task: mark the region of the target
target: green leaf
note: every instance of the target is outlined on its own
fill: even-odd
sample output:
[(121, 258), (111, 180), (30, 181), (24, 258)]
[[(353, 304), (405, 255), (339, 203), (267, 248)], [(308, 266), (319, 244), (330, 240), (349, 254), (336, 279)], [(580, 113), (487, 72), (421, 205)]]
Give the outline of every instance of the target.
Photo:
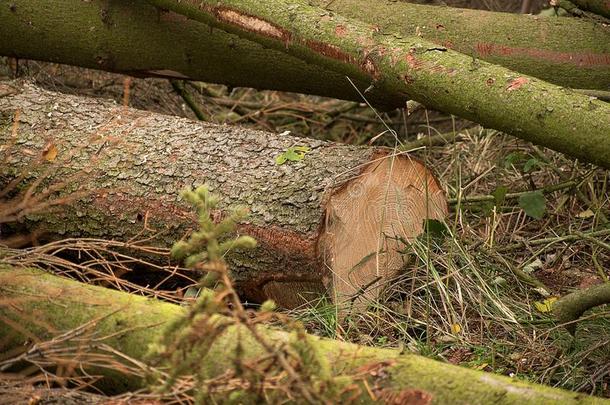
[(521, 195), (519, 199), (519, 206), (524, 210), (527, 215), (536, 219), (541, 219), (545, 213), (546, 207), (546, 201), (544, 196), (541, 191), (534, 191)]
[(505, 186), (499, 186), (491, 193), (494, 198), (494, 206), (499, 207), (504, 203), (506, 195), (509, 189)]
[(532, 159), (527, 160), (525, 164), (524, 163), (523, 172), (525, 173), (529, 173), (533, 169), (542, 167), (540, 161), (535, 158), (530, 158)]
[(275, 158), (276, 165), (281, 165), (288, 161), (299, 161), (304, 159), (306, 153), (310, 152), (310, 148), (305, 146), (293, 146), (295, 147), (290, 147), (283, 153), (279, 155)]
[(513, 152), (511, 153), (505, 157), (504, 166), (507, 169), (519, 162), (525, 159), (526, 156), (523, 153), (519, 152)]

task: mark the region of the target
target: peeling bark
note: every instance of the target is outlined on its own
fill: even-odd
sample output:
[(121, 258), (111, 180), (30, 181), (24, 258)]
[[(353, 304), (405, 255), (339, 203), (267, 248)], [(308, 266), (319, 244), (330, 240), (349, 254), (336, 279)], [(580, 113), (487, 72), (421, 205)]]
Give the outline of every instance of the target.
[[(99, 319), (93, 326), (95, 336), (104, 337), (104, 343), (136, 360), (144, 361), (148, 345), (158, 340), (164, 332), (164, 326), (185, 313), (184, 307), (98, 287), (86, 285), (47, 274), (38, 270), (0, 266), (0, 351), (28, 347), (32, 342), (32, 336), (44, 341), (58, 334), (75, 328), (90, 320)], [(397, 350), (367, 347), (312, 336), (311, 340), (328, 360), (334, 374), (361, 375), (358, 403), (495, 404), (598, 404), (607, 403), (603, 399), (529, 383), (496, 375), (445, 364), (412, 354), (402, 354)], [(207, 356), (215, 360), (206, 365), (206, 374), (211, 378), (222, 374), (233, 367), (237, 343), (246, 360), (259, 358), (265, 352), (246, 330), (232, 325), (214, 341)], [(141, 387), (144, 383), (141, 379), (129, 378), (108, 369), (90, 369), (84, 354), (73, 359), (81, 363), (87, 372), (104, 374), (106, 384), (116, 389), (131, 390)], [(259, 326), (258, 333), (275, 343), (286, 342), (289, 334), (264, 326)], [(82, 354), (85, 341), (77, 338), (73, 344)], [(19, 322), (20, 330), (13, 329), (14, 322)]]
[[(260, 244), (253, 252), (234, 252), (230, 262), (236, 284), (243, 298), (257, 302), (271, 297), (284, 307), (294, 307), (323, 293), (327, 287), (342, 291), (346, 298), (377, 277), (391, 275), (403, 265), (395, 238), (412, 239), (421, 233), (425, 218), (442, 219), (447, 211), (445, 196), (434, 176), (420, 163), (404, 154), (394, 155), (391, 150), (349, 146), (234, 127), (202, 123), (119, 106), (111, 101), (66, 95), (45, 91), (23, 81), (0, 83), (0, 138), (0, 145), (16, 145), (3, 152), (9, 154), (7, 164), (0, 168), (0, 184), (26, 170), (30, 179), (46, 173), (41, 192), (67, 180), (61, 195), (91, 190), (87, 196), (50, 213), (28, 214), (24, 218), (28, 228), (40, 227), (55, 237), (98, 237), (108, 239), (129, 240), (149, 228), (158, 232), (156, 243), (168, 247), (195, 227), (193, 210), (180, 201), (179, 194), (185, 188), (207, 183), (221, 201), (217, 218), (232, 208), (245, 205), (251, 211), (248, 220), (239, 227), (239, 233), (252, 235)], [(309, 149), (302, 160), (276, 164), (276, 158), (295, 145)], [(377, 259), (351, 272), (353, 266), (371, 254)], [(45, 158), (33, 169), (29, 166), (41, 153)], [(11, 122), (19, 111), (18, 126)], [(44, 151), (55, 150), (51, 159)], [(358, 277), (352, 283), (347, 273)]]

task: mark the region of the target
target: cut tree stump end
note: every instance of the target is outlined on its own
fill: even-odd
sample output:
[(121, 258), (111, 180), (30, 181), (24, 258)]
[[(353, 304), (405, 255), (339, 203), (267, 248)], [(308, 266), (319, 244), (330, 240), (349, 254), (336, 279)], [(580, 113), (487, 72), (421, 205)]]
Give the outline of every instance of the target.
[(326, 217), (318, 245), (318, 252), (323, 264), (321, 283), (281, 281), (268, 282), (264, 287), (266, 295), (286, 307), (293, 308), (319, 297), (324, 286), (332, 301), (344, 308), (351, 305), (359, 308), (377, 298), (387, 279), (395, 275), (406, 264), (404, 255), (405, 243), (411, 241), (423, 232), (425, 219), (444, 219), (448, 211), (445, 194), (435, 176), (418, 160), (406, 155), (391, 155), (380, 151), (359, 173), (332, 192), (326, 203)]

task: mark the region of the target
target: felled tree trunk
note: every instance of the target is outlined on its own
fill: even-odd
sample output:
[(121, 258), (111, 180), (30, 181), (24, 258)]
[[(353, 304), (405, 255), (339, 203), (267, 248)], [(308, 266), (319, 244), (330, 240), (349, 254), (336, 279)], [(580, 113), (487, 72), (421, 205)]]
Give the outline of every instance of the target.
[[(74, 339), (72, 348), (80, 354), (72, 358), (71, 369), (105, 375), (104, 385), (120, 390), (133, 390), (143, 385), (142, 379), (133, 378), (117, 373), (117, 369), (91, 368), (86, 353), (104, 344), (137, 361), (145, 361), (149, 344), (156, 342), (164, 332), (164, 326), (186, 313), (184, 307), (125, 293), (83, 284), (34, 270), (0, 265), (0, 352), (24, 347), (28, 343), (45, 340), (81, 326), (85, 322), (95, 320), (87, 332), (97, 340), (89, 344), (83, 336)], [(372, 348), (311, 336), (312, 343), (329, 362), (334, 373), (345, 375), (359, 375), (360, 395), (355, 399), (357, 403), (422, 404), (585, 404), (606, 403), (602, 399), (533, 384), (505, 377), (445, 364), (412, 354), (401, 354), (396, 350)], [(234, 368), (237, 350), (244, 355), (244, 362), (259, 358), (266, 353), (244, 327), (231, 326), (213, 341), (206, 358), (215, 360), (204, 366), (209, 379), (221, 375)], [(274, 344), (285, 344), (289, 334), (259, 325), (258, 333)], [(32, 352), (45, 356), (44, 352)], [(124, 357), (120, 361), (129, 363)]]
[[(0, 7), (0, 55), (57, 62), (141, 76), (177, 77), (231, 85), (299, 92), (362, 101), (361, 97), (346, 79), (344, 74), (294, 57), (167, 11), (159, 11), (144, 0), (130, 0), (121, 2), (65, 0), (46, 8), (47, 2), (39, 0), (21, 0), (12, 7)], [(419, 36), (432, 42), (487, 61), (567, 87), (607, 90), (610, 86), (610, 30), (606, 27), (575, 19), (539, 17), (420, 5), (394, 1), (345, 0), (329, 2), (320, 0), (314, 3), (345, 16), (359, 19), (378, 26), (381, 33), (398, 36)], [(369, 102), (381, 108), (403, 107), (407, 96), (399, 92), (382, 91), (374, 88), (365, 94)], [(370, 82), (353, 78), (360, 89), (368, 88)]]
[[(239, 232), (256, 237), (260, 246), (252, 252), (237, 252), (231, 255), (231, 266), (237, 286), (245, 299), (259, 301), (270, 297), (285, 307), (294, 307), (309, 298), (315, 298), (329, 285), (338, 302), (354, 296), (360, 288), (394, 273), (403, 265), (398, 249), (404, 248), (398, 238), (410, 240), (421, 233), (426, 218), (443, 219), (447, 209), (444, 193), (432, 173), (419, 162), (404, 154), (394, 154), (391, 150), (349, 146), (234, 127), (207, 124), (118, 106), (110, 101), (65, 95), (45, 91), (22, 81), (0, 84), (0, 144), (9, 155), (7, 163), (0, 168), (0, 178), (14, 178), (24, 171), (31, 171), (27, 177), (43, 176), (43, 185), (34, 194), (58, 187), (61, 196), (91, 190), (87, 196), (67, 203), (54, 212), (28, 213), (27, 206), (15, 215), (23, 217), (29, 227), (40, 227), (55, 237), (94, 237), (125, 240), (136, 237), (147, 228), (158, 232), (156, 243), (169, 247), (194, 227), (194, 211), (179, 200), (179, 192), (185, 188), (207, 183), (222, 200), (218, 217), (233, 207), (246, 206), (251, 211), (248, 220), (240, 226)], [(42, 163), (30, 165), (42, 153)], [(278, 156), (289, 160), (278, 165)], [(296, 155), (300, 147), (304, 156)], [(370, 291), (377, 291), (378, 282)]]

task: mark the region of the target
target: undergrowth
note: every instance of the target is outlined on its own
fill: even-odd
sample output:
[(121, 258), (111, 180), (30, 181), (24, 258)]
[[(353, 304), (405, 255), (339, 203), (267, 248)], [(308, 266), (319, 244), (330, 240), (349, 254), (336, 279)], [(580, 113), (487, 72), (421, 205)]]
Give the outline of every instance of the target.
[[(195, 190), (183, 192), (183, 197), (196, 208), (199, 221), (199, 230), (193, 233), (188, 240), (177, 242), (172, 249), (173, 258), (184, 260), (186, 266), (196, 269), (204, 274), (199, 283), (200, 294), (186, 316), (169, 325), (161, 341), (151, 346), (149, 356), (170, 369), (168, 377), (154, 373), (152, 380), (156, 385), (160, 379), (165, 382), (159, 390), (165, 394), (171, 393), (179, 380), (191, 379), (196, 403), (243, 403), (274, 402), (282, 398), (299, 403), (335, 403), (357, 389), (349, 375), (335, 376), (328, 361), (311, 341), (301, 323), (275, 312), (275, 304), (271, 301), (264, 302), (258, 310), (245, 309), (233, 287), (224, 257), (232, 250), (254, 248), (255, 240), (249, 236), (227, 237), (246, 213), (238, 209), (217, 224), (212, 221), (211, 213), (218, 201), (204, 185)], [(258, 325), (271, 321), (279, 322), (289, 334), (287, 342), (273, 340)], [(213, 372), (223, 365), (227, 368), (222, 373)], [(219, 356), (230, 356), (230, 360), (219, 360)]]

